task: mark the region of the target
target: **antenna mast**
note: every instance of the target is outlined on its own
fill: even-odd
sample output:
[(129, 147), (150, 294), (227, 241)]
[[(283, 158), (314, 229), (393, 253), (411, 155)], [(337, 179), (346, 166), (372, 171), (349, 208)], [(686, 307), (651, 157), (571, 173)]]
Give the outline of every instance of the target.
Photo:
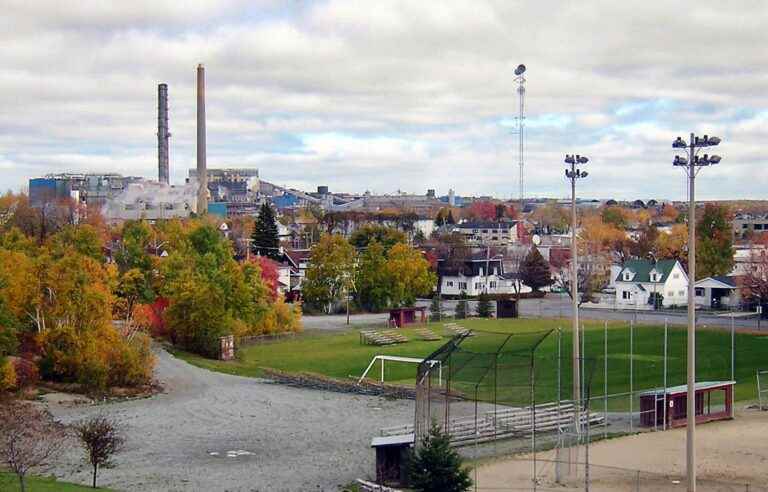
[(521, 64), (515, 70), (515, 80), (518, 84), (517, 90), (519, 97), (518, 131), (519, 143), (518, 151), (519, 157), (519, 198), (521, 212), (524, 207), (525, 186), (524, 185), (524, 125), (525, 117), (524, 113), (525, 107), (524, 103), (525, 99), (525, 85), (526, 79), (524, 76), (526, 69), (525, 65)]

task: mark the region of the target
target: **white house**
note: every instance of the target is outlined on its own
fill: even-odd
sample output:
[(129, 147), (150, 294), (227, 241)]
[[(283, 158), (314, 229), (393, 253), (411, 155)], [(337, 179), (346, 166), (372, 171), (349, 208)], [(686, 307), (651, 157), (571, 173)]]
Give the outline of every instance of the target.
[(687, 305), (687, 298), (688, 278), (680, 263), (676, 260), (662, 260), (655, 263), (647, 260), (628, 260), (623, 266), (614, 280), (616, 292), (616, 306), (628, 308), (641, 308), (653, 303), (652, 299), (655, 293), (663, 296), (662, 306), (667, 307), (678, 305)]
[(741, 301), (738, 286), (735, 277), (731, 276), (715, 276), (698, 280), (695, 284), (695, 302), (697, 306), (701, 306), (706, 308), (721, 309), (737, 307)]
[(488, 260), (483, 258), (466, 259), (460, 266), (445, 264), (444, 260), (439, 260), (438, 268), (439, 278), (439, 289), (441, 294), (457, 296), (464, 294), (471, 297), (483, 294), (515, 294), (517, 285), (520, 293), (531, 292), (531, 288), (521, 283), (514, 274), (505, 274), (503, 266), (503, 260), (497, 259)]

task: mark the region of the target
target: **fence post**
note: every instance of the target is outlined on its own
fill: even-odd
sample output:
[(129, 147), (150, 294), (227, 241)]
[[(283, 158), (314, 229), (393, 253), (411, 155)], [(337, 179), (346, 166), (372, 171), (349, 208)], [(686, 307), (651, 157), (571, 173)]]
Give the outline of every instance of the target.
[(667, 334), (669, 322), (669, 318), (664, 318), (664, 406), (663, 404), (664, 411), (661, 422), (662, 430), (667, 430), (667, 365), (667, 344), (669, 343), (667, 340)]
[(733, 312), (731, 312), (731, 380), (735, 382), (735, 328)]
[(603, 438), (607, 438), (608, 414), (608, 357), (607, 359), (608, 351), (608, 322), (604, 320), (604, 413)]
[(633, 384), (634, 366), (633, 362), (634, 356), (633, 338), (634, 330), (634, 322), (630, 319), (630, 380), (629, 403), (629, 408), (630, 432), (634, 431), (633, 430)]
[(635, 492), (640, 492), (640, 473), (639, 469), (636, 473), (635, 488)]

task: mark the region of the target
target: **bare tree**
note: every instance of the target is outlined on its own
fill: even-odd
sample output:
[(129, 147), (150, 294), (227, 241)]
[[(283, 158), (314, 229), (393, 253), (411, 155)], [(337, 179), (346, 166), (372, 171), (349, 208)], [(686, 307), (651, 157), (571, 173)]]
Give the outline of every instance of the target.
[(116, 423), (107, 417), (95, 416), (77, 423), (74, 427), (77, 436), (86, 452), (86, 458), (92, 467), (92, 487), (96, 489), (98, 471), (99, 467), (109, 468), (113, 466), (112, 457), (122, 449), (125, 441), (123, 434)]
[(18, 476), (21, 492), (26, 490), (25, 478), (30, 471), (46, 466), (54, 456), (58, 455), (66, 440), (66, 434), (62, 426), (54, 422), (45, 414), (29, 404), (19, 403), (11, 403), (0, 406), (0, 458), (5, 466)]
[[(608, 269), (603, 261), (592, 258), (579, 258), (577, 277), (577, 290), (579, 294), (578, 304), (580, 307), (583, 303), (593, 301), (594, 295), (606, 286), (609, 267)], [(571, 285), (571, 279), (570, 260), (559, 266), (559, 273), (555, 278), (555, 285), (566, 292), (572, 298)]]
[(764, 239), (750, 245), (750, 256), (745, 268), (744, 274), (740, 279), (741, 294), (744, 299), (761, 306), (768, 303), (768, 252), (765, 246), (767, 241)]

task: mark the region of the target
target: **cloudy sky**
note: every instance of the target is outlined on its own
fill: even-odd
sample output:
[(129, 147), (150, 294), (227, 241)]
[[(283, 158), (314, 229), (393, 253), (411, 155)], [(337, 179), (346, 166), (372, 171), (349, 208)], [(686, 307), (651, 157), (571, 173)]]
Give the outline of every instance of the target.
[(527, 106), (526, 194), (540, 196), (565, 196), (568, 191), (561, 164), (566, 152), (590, 156), (590, 177), (580, 184), (583, 194), (601, 198), (685, 198), (681, 172), (671, 166), (673, 137), (692, 131), (722, 136), (720, 166), (703, 171), (697, 183), (700, 198), (768, 198), (768, 148), (768, 4), (760, 0), (752, 2), (490, 1), (416, 1), (140, 0), (124, 1), (0, 0), (0, 188), (22, 189), (28, 178), (63, 171), (102, 171), (156, 177), (157, 83), (169, 83), (172, 181), (181, 183), (195, 160), (195, 68), (198, 62), (207, 66), (208, 167), (258, 167), (264, 180), (310, 190), (323, 183), (333, 190), (424, 193), (430, 187), (441, 193), (518, 196), (516, 115), (519, 110), (513, 71), (519, 63), (527, 64)]

